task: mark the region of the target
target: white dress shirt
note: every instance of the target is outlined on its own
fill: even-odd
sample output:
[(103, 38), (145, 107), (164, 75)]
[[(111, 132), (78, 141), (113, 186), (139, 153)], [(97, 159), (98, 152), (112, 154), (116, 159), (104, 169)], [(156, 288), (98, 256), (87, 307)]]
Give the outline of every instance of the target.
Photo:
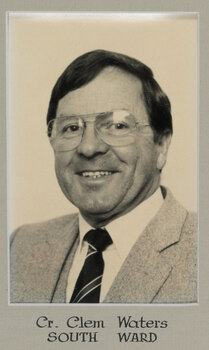
[[(104, 268), (100, 297), (100, 302), (103, 301), (115, 278), (131, 249), (147, 225), (160, 208), (163, 202), (162, 194), (160, 188), (154, 193), (154, 194), (131, 211), (128, 213), (112, 221), (105, 227), (114, 242), (103, 252)], [(69, 302), (71, 297), (78, 277), (84, 263), (88, 248), (88, 243), (83, 240), (85, 234), (93, 228), (85, 221), (83, 217), (79, 213), (79, 243), (68, 278), (68, 284), (66, 294), (66, 302)]]

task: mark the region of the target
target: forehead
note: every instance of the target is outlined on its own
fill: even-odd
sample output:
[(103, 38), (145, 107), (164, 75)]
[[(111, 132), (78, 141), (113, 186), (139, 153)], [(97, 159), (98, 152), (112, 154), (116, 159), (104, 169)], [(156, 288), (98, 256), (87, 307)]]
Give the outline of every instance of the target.
[(96, 76), (93, 80), (86, 85), (76, 90), (70, 92), (59, 101), (57, 111), (57, 117), (63, 115), (81, 114), (82, 115), (106, 111), (114, 109), (127, 109), (131, 112), (137, 114), (146, 114), (144, 103), (142, 97), (142, 86), (140, 80), (136, 77), (117, 68), (113, 67), (108, 67), (103, 69), (100, 74)]

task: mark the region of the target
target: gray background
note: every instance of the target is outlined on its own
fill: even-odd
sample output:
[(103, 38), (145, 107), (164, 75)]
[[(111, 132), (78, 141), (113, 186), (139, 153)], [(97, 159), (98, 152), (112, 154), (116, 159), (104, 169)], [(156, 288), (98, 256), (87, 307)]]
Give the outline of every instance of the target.
[[(209, 196), (208, 175), (208, 128), (209, 124), (208, 113), (208, 92), (209, 88), (208, 73), (208, 54), (209, 50), (208, 35), (208, 1), (188, 1), (184, 0), (172, 1), (158, 1), (154, 0), (140, 1), (84, 1), (43, 1), (12, 1), (7, 0), (1, 3), (1, 124), (0, 132), (1, 136), (1, 259), (0, 263), (1, 275), (1, 310), (0, 327), (1, 331), (0, 348), (9, 350), (48, 349), (70, 348), (77, 349), (95, 349), (99, 348), (105, 349), (111, 346), (112, 349), (146, 348), (161, 349), (192, 349), (208, 350), (209, 338), (208, 324), (209, 314), (209, 267), (208, 250), (209, 246), (208, 229), (208, 200)], [(200, 80), (199, 123), (200, 127), (199, 148), (199, 236), (200, 276), (199, 305), (189, 306), (169, 306), (133, 305), (127, 304), (123, 306), (115, 305), (100, 305), (87, 307), (83, 306), (74, 306), (58, 305), (40, 306), (30, 305), (8, 306), (8, 271), (6, 215), (6, 114), (6, 70), (5, 47), (5, 14), (7, 10), (14, 11), (120, 11), (183, 11), (200, 12)], [(103, 319), (106, 324), (106, 328), (100, 332), (100, 343), (62, 343), (46, 343), (47, 329), (38, 329), (35, 325), (35, 319), (41, 315), (45, 315), (60, 324), (60, 330), (66, 330), (63, 324), (68, 317), (74, 315), (82, 315), (90, 319)], [(118, 343), (116, 334), (118, 330), (117, 328), (116, 315), (132, 315), (138, 320), (142, 315), (147, 320), (168, 320), (168, 328), (156, 330), (159, 340), (153, 344), (139, 343), (130, 343), (122, 344)]]

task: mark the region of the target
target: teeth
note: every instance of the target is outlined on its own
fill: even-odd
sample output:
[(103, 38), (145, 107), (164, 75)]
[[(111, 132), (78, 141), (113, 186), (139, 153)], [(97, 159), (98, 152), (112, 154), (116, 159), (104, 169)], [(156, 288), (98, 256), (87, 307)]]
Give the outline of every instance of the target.
[(112, 172), (106, 171), (97, 171), (93, 172), (92, 171), (88, 172), (82, 172), (82, 176), (85, 177), (93, 177), (94, 179), (99, 178), (102, 176), (106, 176), (112, 174)]

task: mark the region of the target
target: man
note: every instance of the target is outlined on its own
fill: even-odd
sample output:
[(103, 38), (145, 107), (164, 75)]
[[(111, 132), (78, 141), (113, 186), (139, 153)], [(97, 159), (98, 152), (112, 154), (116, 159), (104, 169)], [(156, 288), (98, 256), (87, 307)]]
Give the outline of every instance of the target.
[(153, 303), (180, 303), (196, 301), (196, 273), (195, 242), (196, 228), (193, 215), (187, 212), (174, 198), (169, 190), (160, 186), (160, 175), (165, 164), (172, 133), (172, 120), (169, 100), (153, 77), (151, 70), (141, 62), (121, 54), (101, 50), (97, 50), (80, 56), (68, 66), (53, 88), (47, 116), (48, 136), (55, 154), (55, 169), (59, 184), (67, 199), (79, 209), (79, 215), (71, 215), (34, 225), (28, 225), (17, 230), (11, 246), (11, 302), (57, 303), (122, 302)]

